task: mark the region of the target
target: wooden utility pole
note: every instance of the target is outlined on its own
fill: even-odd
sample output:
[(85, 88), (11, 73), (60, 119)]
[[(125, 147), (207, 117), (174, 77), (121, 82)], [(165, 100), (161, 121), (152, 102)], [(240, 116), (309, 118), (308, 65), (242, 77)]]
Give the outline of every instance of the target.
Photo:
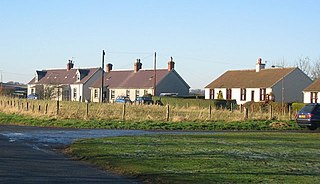
[(102, 65), (101, 69), (102, 67), (102, 71), (101, 80), (102, 80), (101, 87), (101, 102), (104, 102), (104, 60), (105, 52), (103, 49), (102, 56)]
[(153, 86), (153, 91), (154, 89), (153, 93), (153, 96), (156, 96), (156, 51), (154, 54), (154, 79), (153, 83), (154, 81)]

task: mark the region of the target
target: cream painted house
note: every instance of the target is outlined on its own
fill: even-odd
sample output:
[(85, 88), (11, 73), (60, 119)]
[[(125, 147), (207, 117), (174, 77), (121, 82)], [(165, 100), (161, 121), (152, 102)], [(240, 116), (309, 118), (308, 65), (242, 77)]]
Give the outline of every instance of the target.
[(291, 102), (302, 102), (303, 98), (302, 90), (312, 83), (312, 80), (303, 72), (298, 68), (265, 68), (265, 64), (261, 64), (263, 59), (259, 58), (255, 70), (229, 70), (205, 87), (205, 99), (219, 99), (219, 97), (225, 99), (235, 99), (238, 104), (243, 104), (249, 101), (259, 102), (263, 101), (272, 100), (278, 102), (282, 102), (286, 103)]
[(311, 85), (310, 85), (303, 90), (304, 100), (303, 102), (306, 103), (320, 103), (320, 101), (318, 99), (320, 95), (320, 79), (315, 80)]
[[(112, 70), (113, 64), (107, 64), (106, 69), (104, 80), (104, 101), (112, 102), (119, 96), (127, 96), (133, 101), (139, 96), (141, 96), (149, 94), (153, 95), (158, 96), (162, 93), (174, 93), (183, 96), (189, 94), (189, 86), (176, 71), (174, 68), (174, 63), (172, 57), (168, 64), (168, 69), (156, 69), (156, 71), (152, 69), (142, 70), (142, 63), (138, 59), (134, 64), (134, 70)], [(94, 83), (91, 87), (91, 101), (96, 102), (101, 102), (102, 98), (101, 94), (102, 80), (100, 79)]]
[(102, 68), (91, 68), (75, 69), (73, 68), (74, 64), (70, 59), (68, 63), (66, 69), (55, 69), (36, 71), (35, 77), (28, 83), (28, 87), (27, 94), (36, 94), (40, 96), (44, 97), (49, 95), (51, 99), (56, 100), (63, 100), (78, 101), (83, 102), (87, 100), (90, 100), (91, 94), (89, 87), (102, 76)]

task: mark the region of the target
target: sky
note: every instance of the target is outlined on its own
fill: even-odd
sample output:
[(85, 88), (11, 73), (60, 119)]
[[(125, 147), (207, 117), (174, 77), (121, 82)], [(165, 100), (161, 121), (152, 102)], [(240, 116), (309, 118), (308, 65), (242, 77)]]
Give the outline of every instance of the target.
[(143, 69), (153, 68), (154, 53), (157, 52), (157, 68), (167, 68), (167, 62), (173, 57), (175, 64), (175, 69), (193, 89), (201, 89), (228, 70), (245, 69), (254, 69), (257, 60), (260, 56), (268, 67), (281, 64), (288, 66), (295, 66), (299, 58), (308, 57), (315, 60), (320, 58), (320, 1), (316, 0), (152, 0), (52, 0), (48, 1), (40, 0), (0, 0), (0, 70), (3, 82), (12, 81), (27, 83), (34, 77), (36, 70), (59, 68), (65, 68), (69, 59), (74, 60), (75, 68), (101, 67), (102, 49), (106, 52), (105, 63), (113, 63), (113, 70), (124, 69), (133, 69), (133, 65), (136, 59), (141, 59)]

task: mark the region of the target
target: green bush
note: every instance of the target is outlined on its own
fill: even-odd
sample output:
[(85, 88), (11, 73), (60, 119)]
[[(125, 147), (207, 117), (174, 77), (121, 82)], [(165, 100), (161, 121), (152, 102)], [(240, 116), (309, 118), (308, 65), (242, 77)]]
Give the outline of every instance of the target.
[(304, 108), (302, 107), (306, 104), (302, 103), (292, 103), (292, 109), (294, 112), (298, 111), (302, 108)]

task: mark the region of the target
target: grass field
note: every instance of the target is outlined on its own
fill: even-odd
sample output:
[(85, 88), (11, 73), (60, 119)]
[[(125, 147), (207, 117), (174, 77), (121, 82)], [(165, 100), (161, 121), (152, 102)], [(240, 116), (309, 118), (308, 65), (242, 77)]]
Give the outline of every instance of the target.
[(320, 183), (320, 133), (312, 133), (258, 132), (242, 132), (240, 133), (223, 133), (191, 135), (151, 135), (132, 137), (119, 137), (98, 139), (82, 140), (76, 142), (67, 149), (67, 153), (81, 160), (93, 163), (102, 168), (125, 175), (136, 177), (146, 183)]

